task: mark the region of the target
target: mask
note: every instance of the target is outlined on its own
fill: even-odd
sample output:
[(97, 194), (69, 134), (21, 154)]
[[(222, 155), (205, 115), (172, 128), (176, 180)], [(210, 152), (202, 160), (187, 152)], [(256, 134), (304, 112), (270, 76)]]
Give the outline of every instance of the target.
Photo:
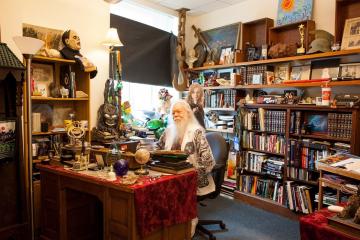
[(70, 30), (69, 34), (69, 38), (65, 40), (66, 46), (71, 49), (74, 50), (79, 51), (81, 49), (80, 38), (76, 32), (72, 30)]

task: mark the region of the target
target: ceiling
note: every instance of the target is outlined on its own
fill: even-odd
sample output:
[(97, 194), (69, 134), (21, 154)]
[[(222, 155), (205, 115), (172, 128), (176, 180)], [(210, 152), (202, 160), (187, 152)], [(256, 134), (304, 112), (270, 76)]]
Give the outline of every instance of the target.
[(237, 4), (247, 0), (146, 0), (154, 4), (174, 10), (176, 10), (182, 8), (187, 8), (191, 10), (188, 13), (189, 15), (196, 16), (211, 12), (217, 10), (221, 8), (229, 7), (229, 6)]

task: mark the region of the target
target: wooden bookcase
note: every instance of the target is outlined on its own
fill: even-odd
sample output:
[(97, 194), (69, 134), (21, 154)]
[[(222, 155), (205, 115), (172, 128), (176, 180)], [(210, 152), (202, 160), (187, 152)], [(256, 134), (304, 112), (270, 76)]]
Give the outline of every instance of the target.
[(342, 40), (343, 32), (346, 19), (360, 17), (360, 1), (356, 0), (336, 0), (335, 22), (335, 42), (341, 42)]

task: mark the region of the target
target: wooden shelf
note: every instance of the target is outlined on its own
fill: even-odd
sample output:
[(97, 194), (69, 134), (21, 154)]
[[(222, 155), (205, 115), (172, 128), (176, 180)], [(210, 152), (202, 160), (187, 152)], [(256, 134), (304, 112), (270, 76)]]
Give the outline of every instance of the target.
[(204, 108), (205, 111), (236, 111), (235, 108)]
[(296, 134), (290, 133), (290, 137), (294, 137), (309, 138), (324, 140), (335, 141), (344, 142), (348, 142), (352, 141), (350, 139), (338, 138), (329, 136), (324, 134), (320, 135), (308, 134)]
[(49, 135), (61, 134), (65, 134), (67, 132), (65, 131), (59, 131), (57, 132), (32, 132), (33, 137), (34, 136)]
[(357, 109), (359, 107), (352, 107), (352, 108), (340, 106), (334, 108), (327, 106), (305, 105), (307, 104), (302, 105), (302, 104), (297, 105), (289, 104), (246, 104), (242, 106), (248, 108), (256, 108), (275, 109), (279, 109), (284, 110), (288, 109), (299, 110), (320, 111), (340, 112), (352, 112), (353, 109)]
[(262, 133), (274, 135), (285, 135), (285, 131), (284, 133), (278, 132), (265, 131), (257, 130), (251, 130), (243, 129), (243, 131), (246, 131), (258, 133)]
[[(299, 88), (316, 87), (321, 87), (327, 81), (321, 81), (319, 82), (312, 82), (286, 83), (281, 84), (263, 85), (258, 84), (248, 85), (238, 85), (232, 88), (237, 89), (250, 89), (271, 88), (288, 88), (295, 87)], [(347, 81), (340, 80), (336, 81), (332, 81), (328, 82), (328, 86), (333, 86), (331, 87), (338, 86), (356, 86), (360, 85), (360, 80), (353, 80)]]
[(259, 172), (257, 172), (245, 169), (246, 168), (238, 168), (238, 169), (241, 173), (241, 171), (244, 172), (239, 174), (245, 175), (247, 174), (254, 175), (263, 176), (265, 178), (269, 178), (273, 179), (278, 180), (281, 182), (282, 180), (283, 179), (276, 176), (270, 174)]
[(276, 153), (271, 152), (260, 150), (248, 148), (241, 148), (244, 150), (258, 152), (267, 154), (272, 155), (278, 156), (280, 157), (284, 157), (285, 155), (286, 154)]
[(206, 128), (206, 131), (216, 132), (225, 133), (234, 133), (234, 131), (232, 128), (231, 130), (227, 129), (220, 129)]
[(286, 207), (272, 200), (264, 198), (254, 195), (235, 190), (234, 193), (234, 199), (239, 200), (243, 202), (261, 209), (275, 213), (291, 219), (294, 220), (298, 220), (298, 215), (290, 210)]
[(41, 101), (87, 101), (89, 100), (88, 96), (87, 98), (60, 98), (44, 97), (32, 96), (31, 98), (32, 100)]
[(210, 87), (203, 87), (204, 90), (215, 90), (230, 89), (235, 89), (236, 86), (212, 86)]
[(318, 182), (316, 181), (311, 181), (303, 180), (295, 178), (288, 177), (285, 179), (292, 181), (298, 182), (304, 184), (316, 186), (318, 186)]
[(56, 62), (57, 63), (75, 64), (75, 60), (72, 60), (60, 58), (53, 58), (41, 56), (34, 56), (32, 60), (35, 61), (47, 62), (52, 63)]
[(349, 55), (353, 55), (360, 54), (360, 49), (352, 49), (350, 50), (343, 50), (332, 52), (319, 53), (313, 54), (296, 56), (280, 58), (254, 61), (246, 62), (242, 62), (226, 65), (217, 65), (209, 67), (201, 67), (189, 69), (189, 71), (199, 71), (215, 69), (219, 69), (236, 67), (245, 66), (255, 65), (266, 64), (272, 64), (284, 62), (311, 60), (313, 60), (331, 58), (340, 57)]

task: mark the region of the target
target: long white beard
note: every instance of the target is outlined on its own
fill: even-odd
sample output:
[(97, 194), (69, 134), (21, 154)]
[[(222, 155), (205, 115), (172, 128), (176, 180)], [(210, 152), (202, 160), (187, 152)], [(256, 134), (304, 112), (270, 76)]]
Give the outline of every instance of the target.
[(176, 130), (176, 135), (177, 139), (183, 139), (183, 137), (184, 137), (187, 125), (187, 122), (185, 120), (181, 120), (183, 121), (174, 122)]

